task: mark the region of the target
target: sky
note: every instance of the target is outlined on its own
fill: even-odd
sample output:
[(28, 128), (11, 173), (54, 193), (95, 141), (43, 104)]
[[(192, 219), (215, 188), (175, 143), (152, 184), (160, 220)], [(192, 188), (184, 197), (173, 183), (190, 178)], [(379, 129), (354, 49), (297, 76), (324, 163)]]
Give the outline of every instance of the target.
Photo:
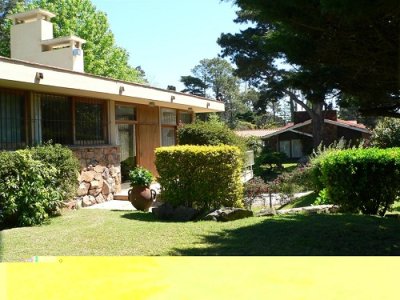
[(151, 86), (165, 88), (169, 85), (175, 85), (179, 92), (183, 87), (179, 77), (191, 74), (191, 70), (202, 59), (215, 57), (220, 53), (221, 49), (216, 42), (221, 33), (236, 33), (244, 26), (233, 22), (236, 16), (235, 12), (237, 8), (233, 6), (231, 2), (216, 0), (91, 0), (97, 9), (107, 14), (111, 30), (114, 34), (118, 46), (126, 49), (130, 56), (130, 65), (134, 67), (139, 66), (144, 70)]

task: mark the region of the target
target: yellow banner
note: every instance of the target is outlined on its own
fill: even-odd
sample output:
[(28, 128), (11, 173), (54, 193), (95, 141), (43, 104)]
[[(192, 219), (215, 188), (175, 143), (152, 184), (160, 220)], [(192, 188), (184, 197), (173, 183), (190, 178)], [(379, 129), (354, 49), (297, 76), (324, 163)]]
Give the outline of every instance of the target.
[(0, 299), (47, 299), (261, 299), (390, 299), (399, 298), (397, 285), (399, 280), (400, 258), (386, 257), (253, 257), (34, 257), (29, 262), (0, 264)]

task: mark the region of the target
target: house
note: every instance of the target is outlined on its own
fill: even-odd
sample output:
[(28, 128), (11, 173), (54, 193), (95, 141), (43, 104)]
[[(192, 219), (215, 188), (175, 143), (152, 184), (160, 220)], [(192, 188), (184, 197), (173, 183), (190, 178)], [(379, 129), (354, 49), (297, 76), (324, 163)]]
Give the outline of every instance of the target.
[[(283, 152), (290, 158), (296, 159), (311, 154), (313, 146), (312, 126), (310, 117), (308, 113), (304, 111), (300, 111), (294, 113), (294, 122), (266, 134), (260, 138), (264, 141), (264, 145), (275, 151)], [(358, 124), (357, 121), (346, 121), (337, 118), (337, 112), (333, 110), (328, 111), (324, 111), (324, 144), (328, 145), (343, 138), (347, 142), (356, 145), (362, 140), (370, 139), (371, 133), (363, 124)]]
[[(176, 130), (179, 123), (192, 123), (195, 113), (224, 112), (224, 103), (201, 97), (93, 75), (84, 73), (84, 65), (82, 45), (86, 41), (76, 36), (53, 38), (53, 24), (49, 21), (56, 15), (44, 10), (38, 9), (9, 16), (13, 23), (11, 30), (11, 58), (0, 57), (0, 150), (12, 150), (49, 141), (69, 146), (78, 158), (82, 168), (86, 173), (81, 175), (80, 194), (97, 197), (102, 189), (105, 197), (120, 189), (121, 179), (121, 166), (140, 165), (149, 169), (156, 175), (154, 149), (160, 146), (174, 145), (176, 141)], [(100, 175), (96, 173), (102, 174), (104, 185), (112, 184), (107, 187), (95, 186), (89, 182)]]

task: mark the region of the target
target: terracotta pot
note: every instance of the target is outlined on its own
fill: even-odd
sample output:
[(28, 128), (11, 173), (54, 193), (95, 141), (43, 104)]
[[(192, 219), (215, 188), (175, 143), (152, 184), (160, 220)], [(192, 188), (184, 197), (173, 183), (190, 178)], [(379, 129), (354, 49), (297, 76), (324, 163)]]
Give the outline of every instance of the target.
[(156, 197), (156, 191), (152, 189), (150, 189), (144, 186), (138, 186), (131, 188), (128, 192), (128, 199), (137, 210), (146, 211), (148, 211)]

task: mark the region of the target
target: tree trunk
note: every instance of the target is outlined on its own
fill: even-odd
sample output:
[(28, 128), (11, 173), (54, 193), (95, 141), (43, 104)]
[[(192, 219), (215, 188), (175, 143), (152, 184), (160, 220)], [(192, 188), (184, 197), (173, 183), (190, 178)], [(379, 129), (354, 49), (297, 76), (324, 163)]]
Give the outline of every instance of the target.
[(322, 110), (323, 112), (323, 106), (324, 102), (320, 102), (316, 103), (312, 103), (312, 112), (311, 116), (312, 124), (313, 146), (314, 149), (318, 149), (317, 148), (323, 141), (324, 118), (323, 115)]

